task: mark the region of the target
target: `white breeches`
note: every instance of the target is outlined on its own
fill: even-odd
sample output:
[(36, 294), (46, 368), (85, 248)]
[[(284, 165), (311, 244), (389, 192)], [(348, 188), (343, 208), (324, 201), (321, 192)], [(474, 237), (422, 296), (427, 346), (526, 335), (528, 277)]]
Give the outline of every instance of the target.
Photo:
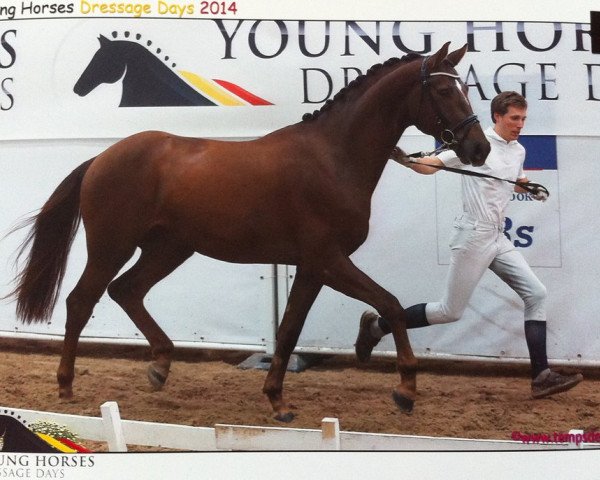
[(445, 294), (440, 302), (427, 303), (426, 308), (426, 316), (429, 324), (437, 324), (454, 322), (461, 318), (473, 292), (487, 268), (491, 270), (513, 289), (524, 302), (524, 320), (546, 320), (546, 288), (540, 281), (525, 260), (503, 233), (503, 226), (475, 219), (464, 213), (456, 218), (450, 243), (451, 258)]

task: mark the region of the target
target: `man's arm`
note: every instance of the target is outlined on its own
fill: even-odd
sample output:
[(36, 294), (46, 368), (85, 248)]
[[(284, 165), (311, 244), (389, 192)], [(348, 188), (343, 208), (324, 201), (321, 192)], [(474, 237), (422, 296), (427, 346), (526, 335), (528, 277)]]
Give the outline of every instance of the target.
[[(527, 192), (527, 190), (515, 184), (514, 191), (518, 193), (523, 193)], [(528, 183), (529, 181), (529, 179), (527, 177), (517, 178), (517, 183)]]
[(428, 175), (436, 173), (440, 170), (433, 167), (429, 167), (428, 165), (444, 166), (442, 162), (439, 158), (434, 156), (428, 157), (414, 158), (408, 157), (406, 153), (398, 147), (395, 147), (392, 152), (390, 158), (400, 164), (420, 174)]

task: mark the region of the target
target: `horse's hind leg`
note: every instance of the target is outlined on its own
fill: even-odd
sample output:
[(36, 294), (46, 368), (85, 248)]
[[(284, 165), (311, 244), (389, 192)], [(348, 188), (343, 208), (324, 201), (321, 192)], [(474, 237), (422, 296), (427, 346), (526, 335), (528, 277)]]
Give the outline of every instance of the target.
[(84, 271), (76, 286), (68, 296), (66, 302), (67, 314), (62, 354), (57, 374), (57, 378), (59, 386), (59, 397), (64, 398), (71, 398), (73, 394), (72, 387), (76, 354), (79, 338), (93, 311), (94, 307), (104, 292), (108, 284), (114, 277), (134, 252), (134, 247), (129, 251), (125, 251), (120, 255), (113, 254), (110, 261), (90, 254)]
[(155, 321), (144, 306), (143, 301), (146, 294), (153, 286), (172, 272), (192, 255), (193, 251), (182, 247), (164, 237), (161, 232), (154, 232), (152, 236), (145, 240), (141, 246), (142, 252), (140, 257), (133, 267), (111, 283), (108, 288), (108, 292), (111, 298), (119, 304), (146, 338), (150, 344), (153, 360), (148, 369), (148, 378), (154, 388), (160, 389), (166, 381), (169, 373), (173, 348), (173, 343)]
[(319, 280), (310, 275), (305, 275), (299, 266), (290, 294), (285, 312), (280, 326), (277, 332), (277, 344), (270, 368), (264, 384), (263, 391), (268, 397), (274, 412), (275, 419), (285, 422), (289, 422), (295, 417), (282, 398), (283, 382), (289, 360), (298, 340), (308, 313), (322, 286)]

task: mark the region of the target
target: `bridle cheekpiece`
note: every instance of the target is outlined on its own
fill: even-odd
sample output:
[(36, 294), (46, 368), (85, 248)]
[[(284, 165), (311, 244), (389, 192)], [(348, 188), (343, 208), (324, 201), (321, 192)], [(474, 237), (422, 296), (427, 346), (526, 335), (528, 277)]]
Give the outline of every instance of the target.
[[(480, 122), (474, 113), (468, 116), (452, 128), (447, 127), (448, 123), (437, 105), (431, 97), (431, 93), (429, 93), (430, 100), (438, 118), (437, 123), (444, 127), (439, 136), (439, 139), (442, 144), (438, 151), (448, 149), (457, 144), (456, 137), (457, 132), (464, 128), (469, 128), (473, 125)], [(459, 75), (446, 72), (429, 72), (427, 69), (427, 62), (428, 56), (423, 58), (420, 70), (420, 79), (422, 86), (422, 90), (429, 92), (429, 78), (436, 76), (444, 76), (456, 79), (461, 82)]]

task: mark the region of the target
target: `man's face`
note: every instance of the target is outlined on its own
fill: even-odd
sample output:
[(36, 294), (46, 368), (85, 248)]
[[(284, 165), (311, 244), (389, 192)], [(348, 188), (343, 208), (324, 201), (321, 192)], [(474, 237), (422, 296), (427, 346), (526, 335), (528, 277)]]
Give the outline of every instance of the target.
[(520, 134), (521, 130), (524, 126), (527, 114), (527, 109), (509, 106), (506, 114), (502, 115), (495, 113), (494, 117), (496, 121), (494, 129), (498, 135), (507, 141), (517, 140)]

